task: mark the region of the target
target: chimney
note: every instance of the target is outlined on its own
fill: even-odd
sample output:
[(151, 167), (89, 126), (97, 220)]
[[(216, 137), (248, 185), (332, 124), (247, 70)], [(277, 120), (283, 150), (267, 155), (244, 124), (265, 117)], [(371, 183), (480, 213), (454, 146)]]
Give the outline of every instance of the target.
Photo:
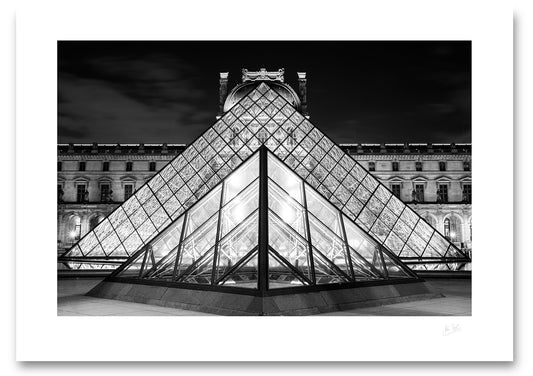
[(228, 78), (229, 72), (220, 72), (220, 77), (219, 84), (220, 82), (219, 93), (219, 110), (217, 118), (219, 118), (223, 115), (224, 111), (224, 104), (227, 96), (227, 92)]
[(302, 114), (308, 118), (309, 118), (309, 114), (307, 108), (307, 83), (306, 72), (297, 72), (298, 77), (299, 89), (299, 95), (301, 103), (301, 108)]

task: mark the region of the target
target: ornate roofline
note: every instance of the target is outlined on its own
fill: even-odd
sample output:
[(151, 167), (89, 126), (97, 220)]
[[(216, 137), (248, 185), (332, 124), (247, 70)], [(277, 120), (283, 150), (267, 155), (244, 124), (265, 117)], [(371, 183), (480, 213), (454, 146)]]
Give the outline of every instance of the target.
[(278, 71), (267, 71), (266, 68), (262, 68), (258, 71), (249, 71), (243, 67), (242, 72), (242, 82), (253, 81), (275, 81), (284, 82), (284, 68), (278, 69)]

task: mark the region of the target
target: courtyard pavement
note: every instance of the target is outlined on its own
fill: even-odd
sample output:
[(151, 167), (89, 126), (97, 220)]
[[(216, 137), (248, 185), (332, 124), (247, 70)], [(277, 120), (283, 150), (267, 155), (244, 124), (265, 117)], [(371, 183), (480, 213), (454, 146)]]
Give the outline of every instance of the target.
[[(177, 316), (210, 315), (205, 313), (123, 301), (90, 297), (84, 295), (102, 280), (85, 278), (83, 279), (58, 279), (58, 316), (65, 316)], [(471, 279), (461, 279), (425, 278), (438, 292), (442, 293), (445, 297), (426, 300), (399, 303), (327, 313), (320, 315), (343, 316), (347, 315), (382, 316), (466, 316), (471, 315)]]

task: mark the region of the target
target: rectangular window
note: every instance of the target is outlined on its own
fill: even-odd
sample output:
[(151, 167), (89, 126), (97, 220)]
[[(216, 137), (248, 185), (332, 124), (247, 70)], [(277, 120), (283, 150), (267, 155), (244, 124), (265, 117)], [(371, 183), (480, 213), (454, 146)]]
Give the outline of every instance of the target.
[(441, 161), (440, 163), (439, 161), (439, 170), (442, 171), (446, 171), (446, 162)]
[(85, 196), (86, 186), (84, 185), (77, 185), (77, 203), (83, 203), (85, 200)]
[(472, 188), (470, 184), (465, 184), (463, 187), (463, 202), (467, 203), (471, 203), (472, 197)]
[(86, 162), (82, 161), (83, 162), (79, 162), (79, 171), (85, 171), (86, 169)]
[(422, 163), (421, 161), (417, 161), (415, 164), (416, 171), (420, 171), (424, 170), (422, 168)]
[(444, 184), (440, 184), (442, 185), (439, 185), (438, 194), (438, 202), (440, 197), (440, 202), (445, 203), (449, 202), (448, 201), (448, 186)]
[(126, 165), (126, 171), (132, 171), (133, 167), (133, 162), (127, 162)]
[(375, 171), (375, 162), (369, 162), (369, 171)]
[(59, 161), (57, 163), (57, 169), (58, 171), (62, 171), (62, 163), (63, 162)]
[(149, 165), (149, 171), (156, 171), (156, 162), (150, 162)]
[(471, 165), (469, 161), (464, 161), (463, 163), (463, 167), (464, 171), (471, 171)]
[(58, 183), (57, 188), (58, 202), (62, 202), (63, 200), (63, 196), (64, 192), (63, 191), (62, 186), (63, 185), (59, 184)]
[(102, 202), (108, 202), (110, 199), (110, 185), (108, 184), (102, 184), (100, 187), (100, 191), (101, 195), (100, 200)]
[(417, 202), (425, 202), (424, 191), (424, 185), (422, 184), (416, 184), (415, 187), (415, 197)]
[(393, 162), (392, 163), (392, 170), (395, 171), (399, 171), (399, 162), (395, 161)]
[(129, 184), (126, 184), (124, 187), (124, 199), (125, 201), (130, 198), (133, 194), (133, 185)]
[(109, 163), (108, 161), (104, 161), (103, 163), (103, 167), (102, 170), (105, 171), (109, 171)]
[(391, 187), (392, 193), (398, 198), (400, 198), (401, 192), (401, 188), (400, 184), (392, 184)]

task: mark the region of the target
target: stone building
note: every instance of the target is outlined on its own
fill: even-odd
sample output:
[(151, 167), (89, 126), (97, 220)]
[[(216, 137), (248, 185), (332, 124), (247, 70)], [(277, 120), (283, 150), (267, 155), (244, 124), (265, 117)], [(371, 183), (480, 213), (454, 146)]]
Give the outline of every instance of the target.
[[(344, 144), (340, 146), (369, 170), (396, 195), (411, 207), (458, 246), (471, 249), (471, 144)], [(58, 197), (58, 251), (63, 252), (94, 227), (107, 215), (185, 148), (185, 144), (58, 144), (58, 179), (57, 183)]]

